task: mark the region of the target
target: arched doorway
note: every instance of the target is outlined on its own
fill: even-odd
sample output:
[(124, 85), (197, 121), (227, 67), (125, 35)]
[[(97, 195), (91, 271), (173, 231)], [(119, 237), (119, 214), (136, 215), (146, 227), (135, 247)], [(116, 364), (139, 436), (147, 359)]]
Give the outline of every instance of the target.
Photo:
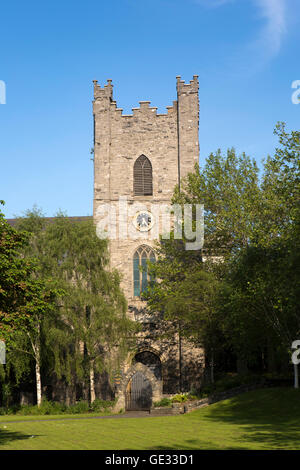
[[(127, 372), (123, 377), (117, 389), (116, 394), (116, 404), (114, 408), (115, 412), (126, 409), (126, 410), (131, 409), (130, 404), (131, 392), (138, 388), (134, 383), (138, 377), (132, 382), (132, 378), (133, 378), (135, 374), (140, 373), (148, 381), (143, 381), (146, 389), (146, 395), (151, 393), (151, 402), (159, 401), (162, 397), (162, 381), (157, 379), (151, 370), (145, 365), (140, 362), (137, 362), (131, 366)], [(150, 409), (148, 406), (150, 403), (150, 399), (148, 401), (146, 409)], [(144, 406), (143, 402), (141, 403), (137, 402), (139, 406)], [(151, 388), (146, 386), (150, 383)], [(136, 405), (136, 403), (132, 403), (132, 405)], [(141, 407), (137, 409), (142, 409)], [(141, 387), (142, 389), (145, 387)]]
[(125, 396), (125, 406), (126, 410), (130, 411), (137, 410), (150, 410), (152, 403), (152, 387), (150, 382), (147, 378), (143, 373), (138, 371), (132, 377), (129, 381), (126, 389)]
[(149, 368), (154, 375), (157, 380), (162, 380), (162, 368), (160, 359), (158, 355), (148, 350), (146, 350), (136, 354), (133, 360), (133, 364), (139, 363), (143, 364)]

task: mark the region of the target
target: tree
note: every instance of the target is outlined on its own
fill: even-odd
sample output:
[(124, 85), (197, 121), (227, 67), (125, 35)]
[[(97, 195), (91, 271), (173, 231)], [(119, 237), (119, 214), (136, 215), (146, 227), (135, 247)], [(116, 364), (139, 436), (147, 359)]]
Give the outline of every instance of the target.
[(54, 298), (54, 292), (48, 289), (46, 284), (34, 278), (33, 276), (36, 265), (33, 259), (27, 258), (21, 255), (23, 249), (28, 243), (29, 234), (24, 231), (17, 231), (4, 220), (4, 215), (0, 211), (0, 322), (1, 320), (0, 329), (1, 338), (5, 340), (9, 346), (12, 340), (14, 332), (18, 330), (25, 330), (34, 320), (34, 315), (40, 312), (44, 312), (48, 305)]
[(261, 226), (261, 235), (260, 244), (268, 246), (273, 243), (277, 244), (278, 236), (281, 240), (287, 239), (291, 236), (295, 236), (295, 230), (299, 231), (300, 191), (300, 131), (287, 132), (285, 123), (280, 122), (276, 126), (274, 133), (278, 136), (279, 142), (279, 146), (276, 150), (274, 155), (268, 157), (265, 163), (261, 186), (262, 198), (261, 211), (259, 219)]
[[(29, 236), (28, 232), (22, 231), (17, 231), (6, 222), (2, 213), (0, 213), (0, 330), (1, 338), (6, 341), (8, 350), (16, 347), (20, 334), (27, 334), (32, 339), (32, 335), (39, 337), (40, 323), (45, 315), (54, 307), (58, 293), (58, 291), (51, 288), (50, 284), (44, 279), (37, 279), (34, 274), (36, 268), (36, 264), (32, 258), (22, 256), (22, 252), (28, 244)], [(41, 385), (39, 380), (40, 356), (39, 345), (37, 341), (33, 345), (36, 360), (37, 390), (38, 401), (39, 403)]]
[[(268, 158), (264, 166), (264, 171), (261, 184), (261, 209), (255, 223), (257, 238), (250, 245), (235, 256), (228, 265), (226, 278), (228, 284), (227, 301), (223, 300), (223, 306), (227, 305), (227, 331), (231, 336), (233, 331), (239, 331), (240, 341), (242, 336), (241, 331), (247, 332), (247, 340), (238, 342), (236, 337), (235, 346), (244, 349), (244, 354), (252, 354), (255, 346), (260, 342), (260, 349), (268, 345), (269, 367), (274, 366), (272, 358), (276, 349), (282, 357), (290, 350), (292, 342), (300, 332), (299, 292), (300, 262), (299, 252), (300, 232), (300, 203), (300, 131), (287, 132), (284, 123), (279, 123), (275, 129), (275, 133), (279, 138), (280, 147), (276, 149), (274, 156)], [(256, 334), (248, 334), (253, 330)]]
[(220, 331), (216, 314), (215, 303), (219, 284), (213, 273), (206, 270), (199, 250), (186, 251), (184, 240), (174, 240), (172, 231), (169, 240), (161, 240), (157, 250), (158, 258), (155, 263), (149, 263), (149, 275), (158, 281), (150, 283), (144, 297), (148, 302), (148, 307), (153, 314), (158, 312), (164, 318), (159, 322), (164, 335), (171, 336), (176, 334), (204, 348), (210, 357), (212, 382), (214, 380), (213, 371), (213, 365), (219, 349)]
[(95, 227), (92, 220), (72, 220), (61, 214), (49, 222), (35, 210), (27, 212), (26, 217), (20, 220), (19, 226), (32, 231), (30, 249), (39, 259), (39, 276), (50, 276), (65, 292), (58, 313), (59, 318), (53, 317), (45, 332), (44, 350), (48, 350), (54, 354), (56, 374), (60, 377), (64, 376), (70, 382), (74, 382), (75, 374), (83, 380), (88, 375), (91, 402), (95, 400), (95, 373), (109, 370), (118, 366), (131, 344), (135, 325), (126, 315), (127, 307), (125, 298), (120, 288), (120, 278), (118, 272), (109, 270), (108, 241), (99, 239), (96, 235)]
[(204, 204), (205, 237), (204, 242), (204, 251), (208, 254), (212, 255), (216, 253), (220, 256), (225, 257), (247, 245), (257, 237), (255, 223), (259, 215), (261, 208), (259, 180), (259, 172), (256, 162), (252, 160), (244, 153), (237, 157), (235, 149), (227, 150), (227, 156), (223, 156), (220, 150), (209, 155), (202, 170), (197, 163), (194, 173), (189, 173), (182, 181), (180, 190), (176, 188), (174, 193), (173, 202), (181, 204)]
[(210, 357), (210, 363), (214, 363), (224, 342), (217, 302), (220, 283), (223, 279), (227, 260), (235, 253), (247, 246), (254, 237), (253, 228), (259, 212), (260, 193), (257, 164), (245, 155), (238, 156), (232, 148), (224, 158), (219, 150), (209, 156), (202, 171), (196, 164), (195, 171), (182, 180), (180, 190), (176, 186), (172, 202), (178, 204), (203, 204), (205, 229), (204, 250), (186, 251), (184, 241), (178, 241), (171, 238), (170, 242), (161, 241), (160, 250), (162, 256), (152, 271), (159, 281), (148, 293), (148, 303), (151, 308), (160, 308), (168, 318), (177, 319), (186, 335), (193, 340), (200, 339)]
[[(171, 239), (169, 243), (161, 242), (160, 249), (164, 259), (159, 261), (154, 272), (160, 280), (147, 294), (150, 307), (158, 306), (166, 313), (177, 315), (188, 330), (192, 318), (199, 318), (194, 324), (202, 337), (204, 331), (209, 332), (206, 343), (213, 342), (213, 336), (224, 334), (228, 345), (234, 350), (239, 360), (253, 361), (268, 342), (268, 350), (276, 348), (280, 351), (287, 351), (293, 332), (299, 331), (298, 283), (299, 277), (299, 232), (300, 132), (287, 133), (284, 123), (279, 123), (275, 130), (281, 147), (277, 148), (274, 155), (266, 160), (261, 180), (256, 162), (244, 154), (237, 156), (234, 149), (228, 150), (227, 155), (223, 157), (220, 151), (210, 155), (202, 169), (196, 164), (194, 173), (188, 174), (174, 191), (173, 204), (203, 204), (205, 232), (203, 252), (198, 252), (199, 260), (202, 255), (205, 262), (192, 263), (194, 254), (185, 253), (182, 242)], [(201, 319), (206, 317), (205, 303), (211, 306), (211, 318), (215, 319), (213, 330), (201, 327)], [(213, 302), (203, 301), (203, 291), (212, 293)], [(204, 279), (203, 271), (211, 276)], [(197, 316), (190, 315), (192, 311), (197, 312)]]

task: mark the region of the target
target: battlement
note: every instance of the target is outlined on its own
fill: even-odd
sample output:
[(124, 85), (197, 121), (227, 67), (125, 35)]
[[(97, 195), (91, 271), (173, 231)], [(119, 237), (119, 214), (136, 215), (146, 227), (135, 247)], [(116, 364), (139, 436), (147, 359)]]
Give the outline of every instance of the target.
[(110, 78), (102, 87), (95, 79), (94, 86), (93, 112), (94, 116), (94, 160), (95, 182), (95, 200), (114, 200), (120, 193), (130, 198), (134, 197), (133, 172), (133, 164), (139, 156), (144, 155), (151, 161), (153, 176), (153, 197), (162, 200), (169, 200), (174, 187), (182, 177), (192, 170), (199, 157), (198, 129), (199, 121), (198, 76), (194, 75), (191, 81), (186, 83), (178, 76), (176, 99), (169, 104), (162, 112), (148, 100), (141, 101), (126, 114), (113, 97), (113, 86)]
[(112, 100), (113, 94), (113, 88), (112, 81), (111, 79), (107, 79), (107, 83), (102, 89), (100, 85), (98, 85), (98, 80), (93, 80), (94, 86), (94, 98), (95, 100), (100, 99), (108, 99)]
[(112, 80), (108, 79), (106, 84), (102, 87), (99, 85), (97, 80), (93, 80), (94, 86), (94, 109), (97, 113), (97, 102), (105, 102), (108, 104), (104, 107), (107, 109), (109, 108), (118, 117), (124, 118), (146, 116), (150, 117), (153, 115), (158, 117), (163, 116), (168, 116), (172, 115), (177, 112), (177, 101), (173, 101), (173, 106), (166, 106), (167, 113), (157, 113), (157, 107), (150, 106), (151, 101), (140, 101), (139, 104), (141, 106), (132, 108), (132, 114), (123, 114), (123, 109), (117, 107), (117, 102), (113, 98), (113, 89)]
[[(123, 108), (116, 108), (116, 101), (113, 100), (113, 90), (112, 79), (107, 79), (107, 82), (102, 89), (97, 80), (93, 80), (94, 86), (94, 99), (109, 99), (114, 106), (116, 110), (120, 111)], [(197, 93), (199, 88), (198, 75), (194, 75), (192, 80), (188, 83), (181, 79), (181, 75), (176, 77), (177, 83), (177, 89), (178, 95), (185, 94), (193, 93)], [(150, 101), (139, 101), (140, 107), (138, 108), (132, 108), (133, 111), (140, 110), (147, 110), (149, 109), (153, 111), (158, 109), (155, 107), (149, 108)], [(169, 114), (169, 109), (173, 108), (177, 102), (175, 100), (172, 107), (168, 106), (166, 107)]]
[(187, 82), (186, 84), (184, 80), (181, 80), (181, 76), (177, 76), (176, 78), (177, 82), (177, 89), (178, 95), (185, 94), (194, 93), (198, 93), (199, 86), (198, 75), (194, 75), (192, 80), (188, 83)]

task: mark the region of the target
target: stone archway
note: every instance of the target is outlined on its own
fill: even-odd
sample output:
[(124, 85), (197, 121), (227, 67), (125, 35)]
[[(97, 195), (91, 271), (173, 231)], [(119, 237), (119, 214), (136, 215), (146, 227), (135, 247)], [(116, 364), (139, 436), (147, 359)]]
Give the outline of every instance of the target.
[(133, 364), (137, 363), (141, 363), (148, 367), (155, 376), (157, 380), (162, 380), (162, 366), (161, 361), (159, 355), (155, 352), (154, 352), (149, 349), (144, 349), (136, 353), (133, 359)]
[(132, 379), (138, 372), (142, 374), (146, 381), (148, 381), (151, 387), (152, 395), (152, 403), (155, 401), (159, 401), (162, 397), (162, 381), (157, 379), (152, 371), (145, 365), (139, 362), (137, 362), (131, 366), (123, 378), (116, 394), (117, 404), (116, 402), (115, 411), (117, 412), (123, 409), (124, 411), (126, 408), (126, 392), (130, 383)]

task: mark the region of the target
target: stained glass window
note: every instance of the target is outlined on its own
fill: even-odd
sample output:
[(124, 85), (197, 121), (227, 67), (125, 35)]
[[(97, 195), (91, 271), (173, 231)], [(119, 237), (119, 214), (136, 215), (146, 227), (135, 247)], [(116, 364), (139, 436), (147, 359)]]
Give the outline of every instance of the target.
[(147, 261), (154, 263), (156, 260), (154, 252), (152, 248), (146, 245), (141, 245), (136, 251), (133, 257), (133, 269), (134, 291), (134, 297), (140, 297), (143, 292), (147, 289), (148, 282), (153, 280), (148, 273)]

